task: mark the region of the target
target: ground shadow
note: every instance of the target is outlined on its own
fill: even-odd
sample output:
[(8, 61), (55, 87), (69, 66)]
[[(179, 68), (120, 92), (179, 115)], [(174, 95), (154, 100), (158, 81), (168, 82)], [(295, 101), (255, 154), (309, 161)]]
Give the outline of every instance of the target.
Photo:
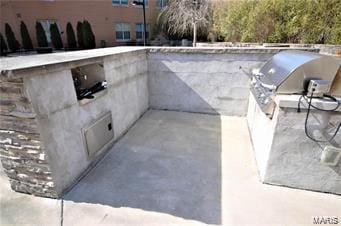
[[(187, 219), (195, 220), (210, 224), (221, 224), (221, 185), (221, 123), (219, 115), (198, 114), (166, 110), (151, 110), (146, 113), (111, 150), (100, 163), (63, 198), (77, 202), (95, 203), (117, 207), (126, 207), (137, 208), (149, 211), (165, 213)], [(210, 113), (215, 113), (215, 110), (182, 80), (175, 74), (167, 73), (169, 85), (176, 87), (181, 92), (194, 104)]]

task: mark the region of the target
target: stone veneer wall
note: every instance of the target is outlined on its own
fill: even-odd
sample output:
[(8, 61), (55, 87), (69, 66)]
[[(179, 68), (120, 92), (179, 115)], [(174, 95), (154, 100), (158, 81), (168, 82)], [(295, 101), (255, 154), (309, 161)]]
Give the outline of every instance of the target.
[(57, 194), (54, 189), (54, 183), (52, 180), (51, 171), (42, 141), (41, 140), (35, 113), (32, 105), (24, 89), (23, 79), (19, 78), (13, 79), (4, 77), (0, 77), (0, 154), (1, 162), (5, 172), (8, 176), (12, 189), (16, 191), (35, 194), (40, 196), (57, 197)]

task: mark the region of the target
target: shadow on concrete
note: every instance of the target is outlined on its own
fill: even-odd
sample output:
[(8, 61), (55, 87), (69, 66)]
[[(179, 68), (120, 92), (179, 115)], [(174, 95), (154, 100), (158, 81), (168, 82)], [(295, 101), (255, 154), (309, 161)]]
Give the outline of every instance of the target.
[[(111, 150), (100, 163), (69, 192), (64, 198), (76, 202), (81, 202), (101, 204), (113, 207), (128, 207), (169, 214), (179, 217), (211, 224), (221, 224), (222, 215), (221, 204), (221, 189), (222, 185), (221, 164), (221, 121), (219, 115), (213, 115), (157, 110), (149, 110)], [(195, 105), (211, 113), (215, 113), (214, 109), (208, 104), (183, 81), (173, 74), (169, 85), (175, 85), (179, 91), (191, 97)]]

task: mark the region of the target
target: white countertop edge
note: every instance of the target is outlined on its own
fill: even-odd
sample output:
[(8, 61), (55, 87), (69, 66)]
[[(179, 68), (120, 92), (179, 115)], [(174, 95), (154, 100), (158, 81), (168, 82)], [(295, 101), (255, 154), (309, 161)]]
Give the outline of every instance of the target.
[[(276, 97), (276, 101), (277, 105), (281, 108), (292, 108), (297, 109), (298, 105), (298, 102), (301, 95), (277, 95)], [(331, 109), (335, 107), (336, 106), (335, 102), (329, 101), (326, 98), (325, 100), (319, 99), (314, 98), (312, 101), (312, 104), (320, 108), (325, 109)], [(308, 104), (302, 98), (302, 102), (301, 107), (303, 109), (307, 109)], [(336, 111), (341, 112), (341, 103), (339, 107)], [(341, 101), (341, 97), (336, 97), (336, 98), (340, 103)]]
[(44, 54), (40, 54), (29, 56), (23, 56), (0, 58), (0, 64), (1, 74), (4, 74), (8, 71), (12, 71), (29, 69), (34, 68), (68, 63), (70, 62), (82, 60), (89, 60), (100, 57), (104, 57), (117, 54), (123, 53), (127, 53), (137, 51), (142, 51), (148, 49), (144, 47), (113, 47), (111, 48), (106, 48), (89, 50), (73, 51), (56, 53)]
[(189, 47), (155, 47), (151, 46), (147, 47), (139, 46), (131, 47), (133, 46), (122, 46), (116, 47), (101, 48), (89, 50), (70, 51), (46, 54), (40, 54), (23, 56), (9, 57), (4, 57), (0, 58), (0, 70), (1, 74), (5, 74), (9, 71), (15, 72), (16, 71), (59, 64), (68, 63), (73, 61), (88, 60), (100, 57), (104, 57), (117, 54), (138, 51), (160, 52), (167, 53), (239, 53), (243, 53), (247, 54), (252, 53), (269, 53), (274, 54), (282, 50), (303, 50), (316, 52), (319, 49), (309, 48), (287, 48), (289, 47), (281, 48), (278, 47), (274, 48), (252, 48), (226, 47), (222, 48), (212, 47), (201, 47), (197, 48)]

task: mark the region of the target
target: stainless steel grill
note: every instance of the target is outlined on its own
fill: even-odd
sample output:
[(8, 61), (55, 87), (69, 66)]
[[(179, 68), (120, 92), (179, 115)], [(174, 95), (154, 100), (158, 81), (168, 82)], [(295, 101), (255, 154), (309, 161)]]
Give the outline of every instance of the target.
[(331, 83), (333, 80), (340, 66), (340, 61), (330, 56), (323, 55), (316, 53), (304, 51), (290, 50), (286, 51), (283, 51), (275, 55), (259, 70), (254, 70), (250, 76), (251, 78), (251, 91), (263, 112), (272, 118), (275, 106), (274, 98), (276, 94), (301, 94), (305, 92), (309, 83), (309, 81), (314, 79), (327, 81)]

